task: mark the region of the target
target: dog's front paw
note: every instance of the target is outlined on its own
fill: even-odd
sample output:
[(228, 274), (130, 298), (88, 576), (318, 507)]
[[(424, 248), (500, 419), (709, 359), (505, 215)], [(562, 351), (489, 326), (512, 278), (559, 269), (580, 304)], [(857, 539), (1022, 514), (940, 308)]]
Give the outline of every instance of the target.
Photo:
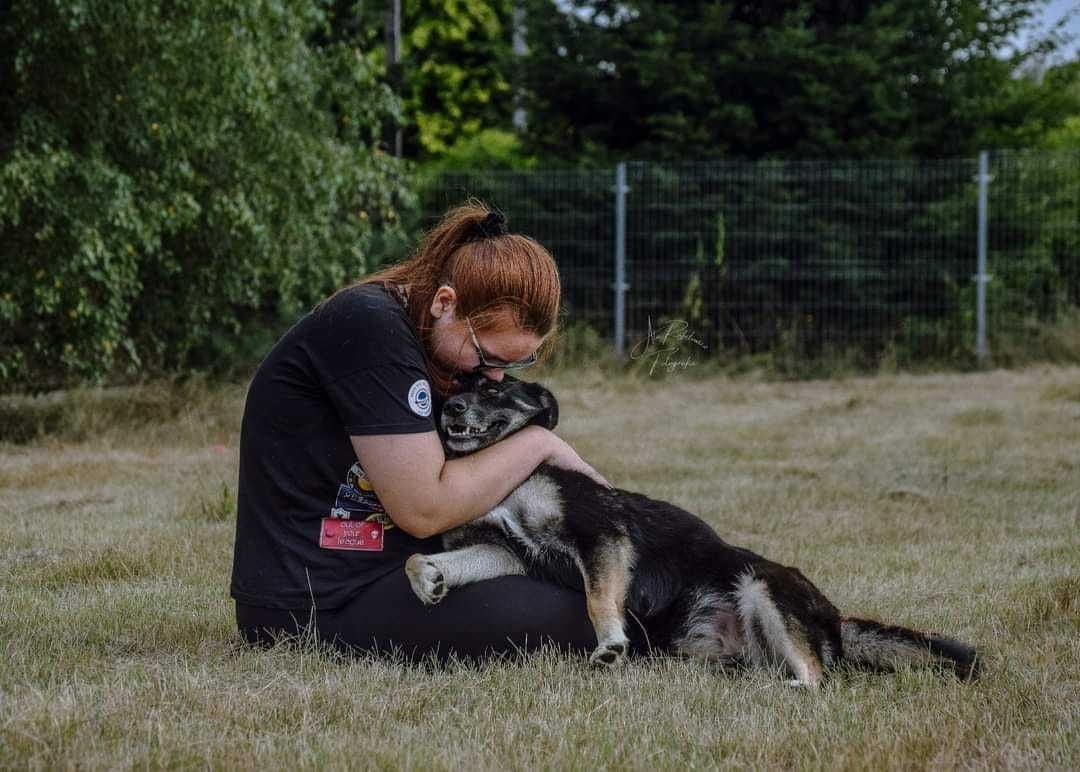
[(426, 555), (414, 554), (406, 561), (405, 570), (415, 595), (425, 604), (432, 605), (439, 603), (447, 594), (448, 588), (441, 570)]
[(605, 668), (613, 668), (622, 664), (625, 660), (628, 648), (626, 640), (602, 641), (595, 650), (591, 654), (589, 660), (593, 666)]

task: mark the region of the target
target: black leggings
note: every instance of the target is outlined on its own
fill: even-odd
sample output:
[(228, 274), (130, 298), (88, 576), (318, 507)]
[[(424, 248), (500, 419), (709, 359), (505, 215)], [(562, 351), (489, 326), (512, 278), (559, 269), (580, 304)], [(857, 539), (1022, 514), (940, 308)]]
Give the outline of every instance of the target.
[[(546, 643), (567, 652), (584, 653), (595, 648), (597, 640), (586, 611), (584, 593), (523, 576), (500, 577), (454, 588), (437, 606), (426, 606), (414, 595), (404, 570), (393, 572), (369, 586), (346, 605), (338, 609), (317, 611), (314, 631), (320, 639), (344, 650), (383, 653), (396, 651), (415, 661), (431, 655), (442, 662), (451, 656), (474, 662), (509, 653), (534, 650)], [(236, 602), (237, 624), (248, 643), (268, 644), (283, 635), (299, 635), (308, 631), (311, 612), (264, 608)]]

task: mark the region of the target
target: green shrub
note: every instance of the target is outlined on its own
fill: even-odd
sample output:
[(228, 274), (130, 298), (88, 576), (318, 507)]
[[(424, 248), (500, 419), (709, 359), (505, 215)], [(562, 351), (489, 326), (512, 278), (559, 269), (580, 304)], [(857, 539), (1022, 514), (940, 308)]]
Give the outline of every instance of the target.
[(404, 194), (398, 162), (372, 149), (384, 118), (398, 108), (364, 56), (339, 44), (312, 44), (325, 21), (322, 4), (290, 0), (193, 0), (180, 6), (161, 0), (113, 0), (105, 4), (70, 0), (13, 0), (0, 25), (0, 390), (53, 387), (76, 381), (97, 382), (122, 373), (200, 368), (235, 355), (233, 341), (250, 340), (268, 328), (280, 329), (329, 290), (366, 270), (373, 230), (393, 233)]

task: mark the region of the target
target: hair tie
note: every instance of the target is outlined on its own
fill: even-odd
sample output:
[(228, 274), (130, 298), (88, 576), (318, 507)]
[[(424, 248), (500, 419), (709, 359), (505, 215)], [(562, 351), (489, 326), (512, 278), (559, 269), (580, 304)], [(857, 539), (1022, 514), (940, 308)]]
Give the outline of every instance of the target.
[(507, 235), (506, 220), (502, 212), (497, 210), (492, 210), (481, 220), (476, 223), (476, 232), (472, 240), (502, 236)]

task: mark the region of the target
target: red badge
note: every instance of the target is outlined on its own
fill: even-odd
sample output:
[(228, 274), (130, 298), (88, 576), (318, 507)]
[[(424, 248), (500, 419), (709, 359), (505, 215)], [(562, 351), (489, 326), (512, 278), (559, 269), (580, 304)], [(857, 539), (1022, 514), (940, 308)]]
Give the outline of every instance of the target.
[(365, 551), (382, 551), (384, 527), (380, 522), (369, 522), (332, 518), (323, 518), (321, 525), (319, 547), (326, 549)]

